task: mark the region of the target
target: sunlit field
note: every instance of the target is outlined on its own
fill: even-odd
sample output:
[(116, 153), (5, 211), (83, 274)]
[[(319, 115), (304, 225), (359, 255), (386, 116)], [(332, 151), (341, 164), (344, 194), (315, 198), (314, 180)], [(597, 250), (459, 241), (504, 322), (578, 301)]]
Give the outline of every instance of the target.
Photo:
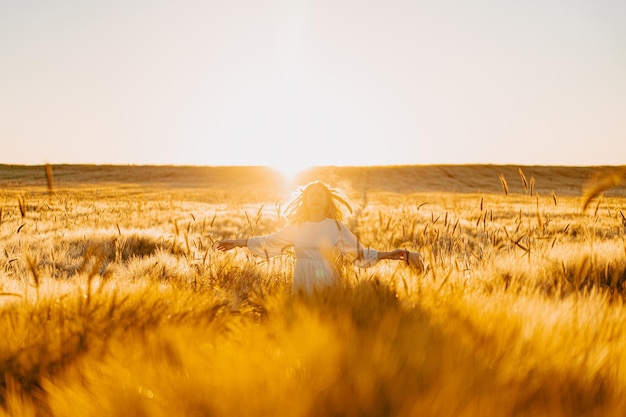
[[(621, 183), (624, 171), (605, 168), (487, 166), (341, 167), (314, 168), (288, 180), (267, 168), (59, 166), (47, 167), (0, 166), (0, 416), (498, 416), (622, 416), (626, 407), (626, 191)], [(244, 248), (222, 253), (214, 249), (217, 240), (270, 233), (285, 225), (279, 214), (294, 186), (318, 178), (346, 192), (356, 209), (348, 224), (364, 245), (383, 250), (402, 248), (422, 253), (428, 267), (420, 272), (400, 262), (384, 261), (366, 271), (344, 265), (344, 286), (307, 296), (291, 293), (292, 256), (288, 253), (269, 260), (252, 257)]]

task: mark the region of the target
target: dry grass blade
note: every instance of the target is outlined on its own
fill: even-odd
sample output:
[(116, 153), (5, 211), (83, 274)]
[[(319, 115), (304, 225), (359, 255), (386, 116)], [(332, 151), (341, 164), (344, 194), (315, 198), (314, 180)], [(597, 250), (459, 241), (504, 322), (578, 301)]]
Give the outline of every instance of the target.
[(209, 225), (212, 229), (214, 226), (214, 225), (217, 215), (217, 213), (214, 213), (214, 216), (213, 216)]
[(499, 176), (500, 182), (503, 189), (505, 195), (508, 195), (508, 187), (504, 174), (501, 173)]
[(245, 211), (246, 222), (247, 222), (249, 230), (250, 229), (252, 229), (252, 223), (247, 211)]
[(597, 217), (601, 202), (602, 202), (602, 195), (600, 195), (600, 197), (597, 201), (596, 206), (594, 212), (594, 217)]
[(486, 218), (486, 213), (481, 213), (478, 218), (476, 222), (476, 227), (478, 227), (484, 215)]
[(528, 182), (526, 177), (522, 169), (520, 168), (519, 167), (518, 171), (523, 184), (524, 189), (527, 193), (528, 191)]
[(0, 292), (0, 296), (9, 296), (21, 298), (24, 297), (21, 294), (9, 292), (2, 292), (1, 294)]
[(256, 226), (259, 223), (262, 217), (263, 212), (262, 211), (264, 207), (264, 205), (261, 205), (258, 210), (257, 213), (255, 223)]
[(516, 240), (511, 240), (514, 244), (523, 250), (527, 253), (529, 252), (529, 249), (524, 246), (520, 243), (519, 242), (526, 236), (524, 235), (523, 235)]
[(35, 287), (38, 289), (40, 285), (40, 277), (39, 273), (37, 269), (37, 265), (36, 261), (32, 259), (28, 254), (26, 258), (29, 270), (33, 276)]
[(582, 211), (584, 212), (587, 208), (592, 200), (601, 194), (606, 190), (621, 184), (624, 179), (624, 171), (611, 173), (595, 178), (588, 182), (584, 188), (583, 197), (583, 202)]
[(21, 216), (24, 218), (26, 214), (26, 205), (24, 196), (17, 196), (18, 204)]
[(191, 254), (191, 250), (189, 242), (189, 235), (188, 230), (183, 236), (184, 238), (186, 251), (186, 255), (190, 255)]
[(538, 223), (538, 228), (541, 229), (543, 228), (543, 223), (540, 212), (539, 205), (539, 196), (537, 196), (536, 201), (536, 215)]
[(52, 195), (54, 191), (53, 192), (54, 187), (53, 182), (54, 184), (53, 177), (53, 170), (51, 164), (50, 165), (49, 163), (45, 165), (45, 171), (47, 182), (47, 186), (49, 194)]

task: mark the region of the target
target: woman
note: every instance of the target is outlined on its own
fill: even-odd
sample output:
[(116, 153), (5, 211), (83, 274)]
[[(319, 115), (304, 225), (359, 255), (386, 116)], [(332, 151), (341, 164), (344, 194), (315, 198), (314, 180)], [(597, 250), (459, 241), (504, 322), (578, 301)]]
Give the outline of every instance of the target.
[(239, 247), (247, 247), (254, 255), (262, 257), (272, 257), (282, 253), (287, 247), (294, 247), (296, 257), (293, 278), (293, 291), (311, 293), (317, 287), (331, 286), (340, 283), (340, 275), (335, 263), (339, 253), (359, 267), (371, 266), (384, 259), (410, 261), (421, 267), (422, 263), (419, 254), (400, 249), (387, 252), (362, 247), (355, 235), (345, 226), (341, 204), (351, 213), (352, 209), (347, 201), (321, 181), (314, 181), (305, 186), (299, 195), (289, 203), (286, 209), (286, 215), (291, 224), (276, 233), (264, 236), (257, 236), (246, 239), (229, 239), (218, 242), (217, 249), (224, 251)]

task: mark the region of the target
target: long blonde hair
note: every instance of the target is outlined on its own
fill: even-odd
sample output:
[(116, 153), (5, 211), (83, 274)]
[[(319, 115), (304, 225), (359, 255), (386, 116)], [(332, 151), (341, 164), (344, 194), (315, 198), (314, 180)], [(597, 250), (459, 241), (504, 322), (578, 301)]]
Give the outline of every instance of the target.
[(321, 181), (317, 180), (309, 183), (299, 189), (297, 194), (287, 205), (284, 211), (284, 215), (292, 222), (299, 223), (311, 220), (307, 206), (307, 202), (310, 191), (314, 188), (321, 188), (325, 193), (327, 202), (325, 216), (340, 222), (344, 222), (348, 214), (353, 212), (351, 205), (338, 189), (337, 191)]

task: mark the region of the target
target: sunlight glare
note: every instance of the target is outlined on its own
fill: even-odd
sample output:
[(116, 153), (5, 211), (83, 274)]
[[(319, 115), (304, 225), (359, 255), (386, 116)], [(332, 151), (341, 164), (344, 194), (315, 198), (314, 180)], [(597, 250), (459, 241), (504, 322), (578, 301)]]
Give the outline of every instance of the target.
[(297, 159), (293, 158), (284, 158), (270, 167), (279, 172), (282, 176), (285, 182), (290, 185), (294, 185), (297, 179), (298, 175), (310, 167), (303, 165)]

